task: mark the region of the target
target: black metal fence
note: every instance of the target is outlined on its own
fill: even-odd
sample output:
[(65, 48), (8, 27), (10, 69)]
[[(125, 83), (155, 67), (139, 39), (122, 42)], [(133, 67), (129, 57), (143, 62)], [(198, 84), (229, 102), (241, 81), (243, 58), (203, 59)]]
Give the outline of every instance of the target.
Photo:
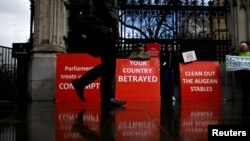
[(120, 42), (118, 46), (118, 57), (127, 57), (132, 50), (135, 44), (139, 42), (144, 43), (157, 43), (161, 44), (161, 50), (164, 51), (166, 46), (170, 43), (174, 44), (175, 49), (179, 52), (194, 50), (196, 53), (198, 60), (203, 60), (224, 62), (226, 54), (230, 53), (231, 41), (228, 31), (228, 15), (230, 8), (229, 3), (225, 0), (148, 0), (123, 0), (119, 2), (120, 34)]
[(9, 100), (13, 99), (15, 93), (17, 78), (17, 60), (14, 58), (12, 58), (12, 48), (11, 48), (0, 46), (0, 100)]
[[(117, 56), (119, 58), (124, 58), (129, 55), (137, 43), (159, 43), (161, 46), (161, 50), (164, 51), (167, 44), (172, 43), (177, 51), (178, 52), (193, 50), (196, 52), (197, 58), (199, 60), (215, 61), (224, 62), (225, 58), (225, 54), (230, 54), (231, 42), (231, 37), (228, 31), (228, 14), (230, 11), (230, 6), (227, 0), (118, 0), (119, 12), (119, 29), (120, 35)], [(69, 25), (70, 29), (73, 23), (78, 20), (79, 16), (86, 11), (86, 5), (85, 1), (77, 0), (69, 0), (69, 4), (67, 7), (69, 11)]]

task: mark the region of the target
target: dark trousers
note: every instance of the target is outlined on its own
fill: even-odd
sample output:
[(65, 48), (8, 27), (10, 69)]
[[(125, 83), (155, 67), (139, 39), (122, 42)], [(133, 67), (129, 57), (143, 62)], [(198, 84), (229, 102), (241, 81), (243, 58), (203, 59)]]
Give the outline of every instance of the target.
[[(116, 48), (114, 43), (104, 41), (102, 45), (100, 45), (99, 50), (99, 52), (101, 60), (101, 64), (100, 64), (96, 66), (92, 69), (80, 77), (80, 83), (84, 85), (82, 86), (85, 86), (89, 84), (98, 78), (101, 77), (100, 83), (100, 87), (101, 97), (102, 101), (105, 101), (115, 97), (114, 87), (114, 83), (116, 64)], [(86, 61), (88, 60), (83, 60)]]
[[(110, 26), (106, 26), (105, 24), (100, 23), (95, 20), (97, 18), (86, 17), (82, 16), (74, 25), (69, 33), (68, 41), (69, 45), (69, 52), (82, 52), (87, 53), (93, 56), (101, 58), (101, 63), (80, 77), (80, 82), (83, 87), (89, 84), (101, 76), (100, 88), (101, 96), (102, 101), (106, 101), (115, 96), (114, 93), (113, 83), (114, 81), (116, 65), (116, 48), (115, 44), (118, 36), (118, 32), (111, 32)], [(84, 61), (89, 61), (87, 60), (81, 60)]]
[(178, 80), (176, 72), (174, 69), (165, 69), (161, 70), (161, 75), (162, 73), (161, 78), (162, 78), (161, 85), (161, 98), (164, 100), (171, 100), (171, 97), (174, 96), (175, 96), (175, 91), (174, 91), (177, 86), (178, 82)]
[(241, 89), (242, 91), (242, 99), (245, 101), (250, 101), (250, 90), (249, 86), (250, 86), (248, 82), (250, 79), (250, 71), (246, 70), (241, 70), (237, 72), (239, 77)]

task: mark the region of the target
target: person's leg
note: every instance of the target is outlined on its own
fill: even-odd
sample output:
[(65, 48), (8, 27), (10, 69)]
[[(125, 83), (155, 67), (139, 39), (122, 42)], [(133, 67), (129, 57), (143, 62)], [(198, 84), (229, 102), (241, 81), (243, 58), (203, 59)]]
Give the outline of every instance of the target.
[(103, 68), (103, 64), (100, 64), (96, 66), (87, 72), (79, 78), (79, 80), (81, 83), (81, 85), (85, 86), (96, 80), (96, 79), (100, 77), (102, 73), (101, 73)]
[(166, 69), (165, 72), (164, 81), (163, 85), (164, 89), (164, 93), (163, 96), (165, 99), (166, 100), (170, 100), (171, 96), (170, 97), (171, 90), (171, 86), (172, 88), (171, 83), (171, 73), (169, 69)]
[(117, 105), (122, 105), (127, 103), (124, 101), (120, 101), (115, 99), (115, 88), (114, 84), (116, 65), (116, 48), (115, 43), (107, 41), (102, 41), (103, 45), (101, 46), (102, 48), (100, 53), (103, 66), (102, 74), (101, 79), (100, 90), (101, 94), (101, 98), (102, 102)]
[(165, 93), (166, 93), (165, 90), (166, 89), (165, 86), (165, 69), (162, 69), (161, 67), (160, 74), (160, 84), (161, 96), (161, 100), (166, 100)]
[(102, 68), (103, 70), (103, 65), (101, 64), (94, 67), (94, 68), (87, 72), (78, 79), (73, 80), (72, 83), (73, 86), (75, 90), (77, 95), (82, 101), (86, 101), (85, 97), (84, 96), (84, 87), (89, 84), (96, 80), (97, 78), (101, 76)]
[(170, 83), (171, 88), (170, 86), (171, 92), (170, 90), (170, 95), (173, 101), (174, 99), (175, 101), (175, 94), (174, 96), (175, 90), (174, 92), (175, 88), (175, 75), (173, 70), (171, 70), (170, 74), (171, 78)]
[(249, 91), (248, 87), (248, 83), (246, 83), (248, 80), (247, 73), (249, 72), (246, 70), (240, 70), (239, 73), (240, 84), (242, 93), (242, 100), (245, 101), (247, 100), (248, 91)]
[(249, 101), (250, 99), (249, 100), (250, 96), (249, 98), (250, 94), (249, 87), (249, 83), (245, 83), (248, 82), (250, 79), (250, 71), (246, 70), (242, 70), (241, 73), (241, 81), (242, 93), (243, 93), (242, 97), (243, 101)]
[[(248, 89), (245, 97), (246, 97), (246, 99), (249, 103), (250, 99), (250, 94), (249, 85), (250, 87), (249, 83), (246, 83)], [(246, 79), (249, 80), (250, 80), (250, 71), (248, 69), (247, 74), (247, 75)], [(246, 81), (245, 80), (245, 82), (246, 82)]]
[(109, 43), (105, 43), (105, 41), (102, 47), (101, 45), (102, 50), (101, 53), (101, 59), (103, 66), (102, 74), (101, 79), (100, 89), (101, 95), (101, 99), (104, 100), (108, 100), (111, 98), (115, 97), (115, 93), (113, 87), (113, 81), (114, 81), (116, 65), (115, 46)]

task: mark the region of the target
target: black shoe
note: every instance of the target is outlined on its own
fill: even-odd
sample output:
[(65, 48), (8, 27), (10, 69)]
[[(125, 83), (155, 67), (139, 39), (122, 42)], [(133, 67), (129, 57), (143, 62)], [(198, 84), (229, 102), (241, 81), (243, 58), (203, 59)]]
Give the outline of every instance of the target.
[(115, 106), (121, 106), (126, 104), (128, 102), (120, 100), (116, 100), (115, 98), (111, 98), (109, 102), (110, 105)]
[(80, 85), (80, 82), (77, 78), (76, 80), (74, 80), (73, 79), (72, 84), (75, 90), (77, 95), (80, 100), (85, 102), (86, 100), (84, 96), (83, 89), (85, 88)]

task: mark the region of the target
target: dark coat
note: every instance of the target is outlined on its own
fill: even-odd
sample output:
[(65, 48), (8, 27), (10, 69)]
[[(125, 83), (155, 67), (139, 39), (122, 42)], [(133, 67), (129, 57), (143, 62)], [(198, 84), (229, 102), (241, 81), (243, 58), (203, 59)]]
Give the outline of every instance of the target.
[(160, 60), (161, 65), (161, 69), (171, 69), (178, 70), (179, 68), (179, 64), (181, 60), (180, 61), (180, 57), (178, 53), (173, 51), (171, 52), (167, 52), (167, 51), (161, 55)]
[[(118, 7), (117, 0), (72, 0), (71, 5), (70, 12), (76, 13), (75, 18), (78, 18), (74, 21), (70, 21), (71, 28), (66, 39), (65, 38), (68, 49), (68, 52), (81, 52), (88, 53), (94, 56), (99, 56), (107, 50), (103, 48), (104, 43), (110, 43), (115, 44), (119, 36), (118, 27)], [(80, 7), (78, 6), (83, 7), (77, 11), (73, 11), (76, 9)]]

